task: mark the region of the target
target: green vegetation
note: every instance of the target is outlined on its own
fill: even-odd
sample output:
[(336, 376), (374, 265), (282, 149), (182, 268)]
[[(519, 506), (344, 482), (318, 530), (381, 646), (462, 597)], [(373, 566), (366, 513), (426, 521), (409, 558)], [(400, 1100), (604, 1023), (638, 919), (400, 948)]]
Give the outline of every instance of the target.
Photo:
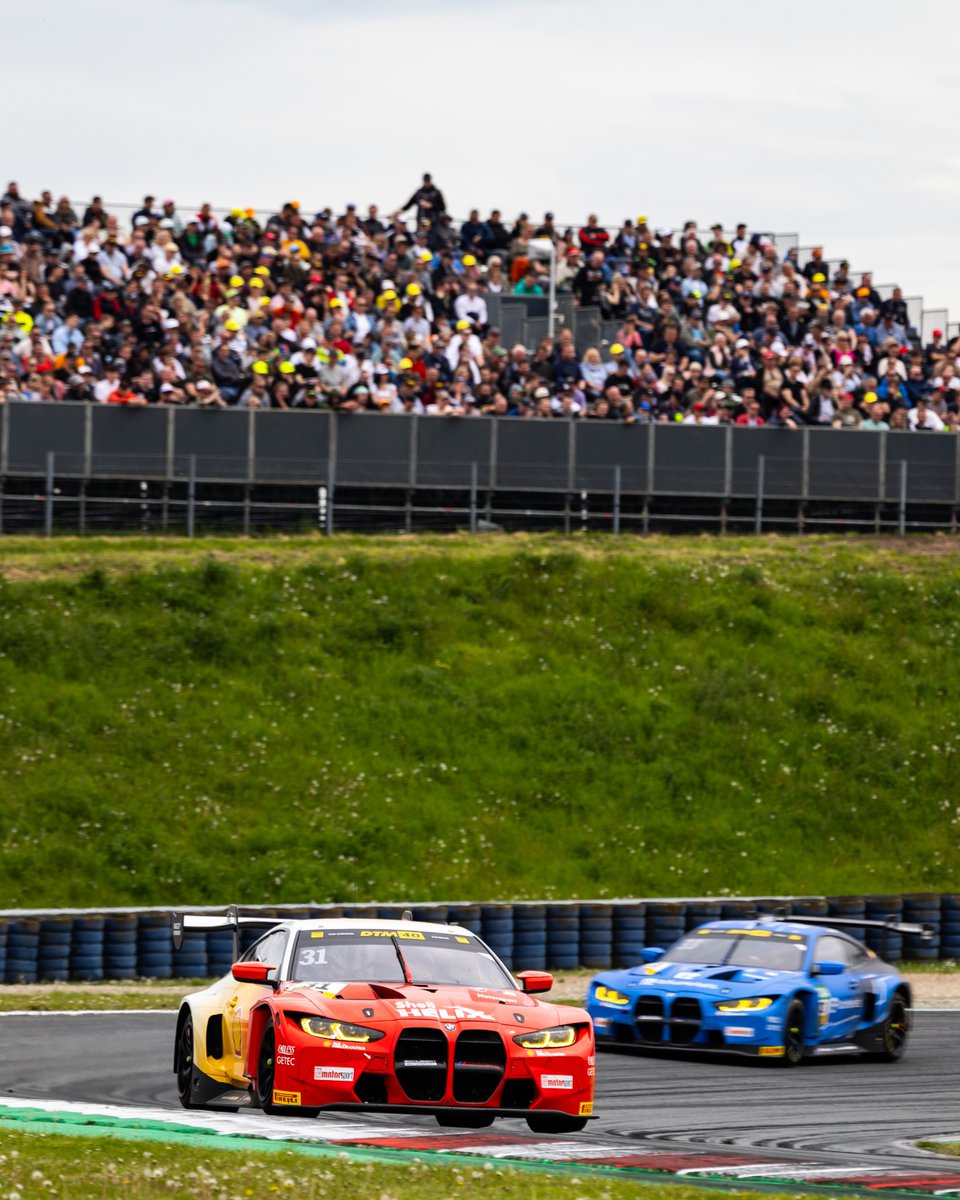
[(941, 1154), (960, 1157), (960, 1142), (947, 1142), (921, 1141), (917, 1143), (919, 1148)]
[(7, 906), (464, 899), (953, 890), (957, 879), (960, 563), (953, 540), (576, 540), (496, 537), (247, 542), (7, 541), (0, 543), (0, 904)]
[[(27, 1200), (43, 1196), (69, 1196), (71, 1200), (114, 1200), (120, 1194), (127, 1200), (211, 1200), (217, 1196), (236, 1200), (292, 1197), (296, 1200), (340, 1200), (345, 1195), (377, 1197), (381, 1200), (446, 1200), (463, 1195), (471, 1200), (584, 1200), (637, 1200), (637, 1182), (603, 1175), (595, 1169), (570, 1167), (555, 1174), (462, 1160), (459, 1164), (437, 1165), (437, 1155), (416, 1156), (367, 1153), (365, 1162), (330, 1150), (276, 1148), (262, 1152), (124, 1141), (106, 1136), (82, 1141), (76, 1136), (3, 1131), (0, 1141), (0, 1178), (4, 1187), (2, 1195)], [(656, 1200), (703, 1200), (703, 1191), (693, 1186), (666, 1183), (657, 1188)], [(745, 1200), (757, 1194), (737, 1190), (725, 1193)]]

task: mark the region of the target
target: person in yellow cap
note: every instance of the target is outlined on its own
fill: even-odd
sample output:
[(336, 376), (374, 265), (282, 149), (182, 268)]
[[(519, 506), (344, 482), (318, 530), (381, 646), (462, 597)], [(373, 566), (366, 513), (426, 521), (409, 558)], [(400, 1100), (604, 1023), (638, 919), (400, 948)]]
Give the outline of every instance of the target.
[(477, 258), (472, 254), (465, 254), (462, 259), (462, 263), (465, 268), (472, 268), (477, 266)]
[(249, 319), (249, 311), (236, 288), (230, 288), (223, 303), (215, 309), (214, 315), (219, 322), (225, 326), (228, 321), (234, 322), (239, 330), (245, 329)]
[(244, 279), (239, 275), (235, 274), (230, 277), (229, 284), (231, 288), (238, 289), (244, 287)]
[(400, 301), (395, 290), (391, 287), (386, 289), (377, 296), (376, 301), (376, 306), (380, 311), (385, 313), (390, 312), (395, 313), (399, 312), (401, 306)]
[(886, 406), (879, 399), (876, 392), (869, 391), (863, 396), (862, 405), (865, 415), (859, 426), (861, 430), (880, 431), (889, 429), (889, 423), (885, 420)]
[(264, 360), (260, 359), (255, 361), (252, 365), (252, 372), (258, 375), (265, 376), (269, 374), (269, 364)]

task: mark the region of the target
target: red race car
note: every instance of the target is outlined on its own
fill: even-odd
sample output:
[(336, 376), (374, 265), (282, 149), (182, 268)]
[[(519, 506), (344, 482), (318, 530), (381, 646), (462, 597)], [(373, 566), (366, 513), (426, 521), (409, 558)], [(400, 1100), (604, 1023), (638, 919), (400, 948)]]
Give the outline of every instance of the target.
[(230, 975), (182, 1001), (177, 1024), (175, 1058), (179, 1097), (183, 1106), (258, 1106), (267, 1114), (315, 1116), (322, 1108), (432, 1114), (442, 1126), (486, 1127), (497, 1117), (521, 1117), (538, 1134), (581, 1131), (592, 1114), (595, 1079), (595, 1046), (591, 1019), (583, 1009), (552, 1005), (531, 995), (548, 991), (554, 982), (548, 973), (529, 971), (513, 977), (490, 949), (469, 930), (452, 925), (367, 919), (288, 920), (238, 917), (233, 909), (228, 916), (190, 915), (174, 918), (174, 942), (192, 928), (227, 928), (249, 923), (272, 927), (235, 962)]

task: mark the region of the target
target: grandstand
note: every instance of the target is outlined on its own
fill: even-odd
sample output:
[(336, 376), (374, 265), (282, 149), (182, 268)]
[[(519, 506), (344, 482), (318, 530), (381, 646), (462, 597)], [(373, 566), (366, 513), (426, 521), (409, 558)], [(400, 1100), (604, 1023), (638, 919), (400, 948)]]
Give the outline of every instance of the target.
[(139, 207), (25, 196), (10, 182), (0, 202), (0, 398), (9, 403), (87, 402), (100, 405), (299, 410), (710, 426), (826, 427), (857, 431), (955, 432), (959, 424), (958, 328), (905, 292), (789, 236), (736, 227), (658, 226), (642, 215), (607, 229), (591, 214), (579, 226), (561, 227), (551, 214), (505, 221), (500, 211), (453, 220), (438, 186), (426, 175), (402, 211), (381, 214), (378, 208), (308, 211), (292, 200), (272, 212), (184, 205), (147, 195)]

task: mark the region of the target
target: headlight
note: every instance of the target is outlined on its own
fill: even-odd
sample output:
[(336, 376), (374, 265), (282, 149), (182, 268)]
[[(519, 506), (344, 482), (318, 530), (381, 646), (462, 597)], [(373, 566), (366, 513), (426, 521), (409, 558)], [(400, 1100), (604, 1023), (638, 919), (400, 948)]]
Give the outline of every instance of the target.
[(734, 1012), (761, 1011), (771, 1006), (779, 998), (775, 997), (757, 997), (719, 1002), (714, 1005), (718, 1011), (728, 1013)]
[(567, 1025), (539, 1031), (532, 1031), (516, 1035), (513, 1040), (523, 1048), (532, 1049), (561, 1048), (571, 1046), (576, 1039), (576, 1027)]
[(304, 1016), (300, 1018), (300, 1025), (305, 1032), (314, 1036), (335, 1041), (366, 1043), (381, 1039), (386, 1035), (381, 1031), (345, 1022), (325, 1018)]
[(596, 988), (595, 999), (600, 1002), (621, 1006), (629, 1005), (630, 998), (614, 989), (601, 985)]

